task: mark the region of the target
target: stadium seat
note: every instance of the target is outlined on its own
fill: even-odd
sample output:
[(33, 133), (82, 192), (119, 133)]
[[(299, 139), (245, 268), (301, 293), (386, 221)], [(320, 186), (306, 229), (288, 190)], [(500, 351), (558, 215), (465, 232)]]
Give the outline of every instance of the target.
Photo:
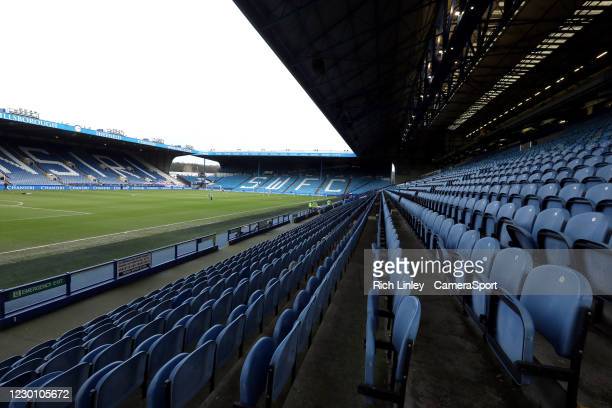
[(240, 401), (236, 405), (243, 408), (256, 407), (258, 402), (265, 393), (266, 387), (268, 367), (275, 350), (274, 342), (271, 337), (261, 337), (251, 349), (246, 358), (241, 371), (240, 380)]
[[(366, 370), (365, 374), (366, 382), (358, 386), (359, 393), (373, 399), (380, 399), (394, 403), (401, 407), (404, 406), (406, 385), (409, 364), (415, 339), (418, 332), (421, 312), (420, 303), (417, 297), (411, 296), (404, 296), (396, 312), (397, 317), (394, 321), (390, 342), (382, 341), (376, 341), (374, 347), (366, 348)], [(387, 388), (378, 386), (374, 381), (374, 373), (370, 372), (374, 367), (375, 352), (379, 347), (392, 353), (394, 363), (391, 374), (391, 379)]]
[[(542, 265), (532, 270), (526, 277), (519, 300), (512, 296), (506, 295), (491, 297), (495, 302), (490, 309), (493, 314), (487, 327), (487, 340), (502, 364), (514, 381), (519, 384), (528, 384), (533, 376), (543, 376), (566, 382), (566, 407), (576, 406), (581, 359), (586, 335), (585, 329), (592, 301), (592, 293), (589, 284), (581, 274), (567, 267), (552, 265)], [(535, 332), (540, 333), (552, 346), (559, 357), (569, 359), (572, 363), (569, 369), (565, 366), (542, 366), (534, 357), (534, 340)]]

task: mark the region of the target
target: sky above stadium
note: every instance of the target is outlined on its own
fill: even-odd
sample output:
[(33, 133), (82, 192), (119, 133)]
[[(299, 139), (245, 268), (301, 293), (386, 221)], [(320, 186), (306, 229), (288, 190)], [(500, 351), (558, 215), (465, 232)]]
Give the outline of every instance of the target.
[(4, 58), (0, 67), (3, 83), (0, 93), (0, 107), (23, 108), (39, 111), (41, 118), (89, 127), (121, 129), (129, 136), (143, 138), (161, 138), (171, 144), (188, 144), (200, 149), (234, 149), (351, 150), (231, 0), (177, 0), (172, 2), (155, 0), (105, 0), (101, 1), (65, 0), (20, 0), (3, 3), (0, 15), (0, 31)]

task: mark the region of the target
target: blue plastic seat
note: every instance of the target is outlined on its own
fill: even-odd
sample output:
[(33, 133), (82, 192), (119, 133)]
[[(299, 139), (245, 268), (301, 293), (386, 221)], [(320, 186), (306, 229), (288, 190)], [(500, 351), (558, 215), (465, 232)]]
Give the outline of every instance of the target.
[(251, 275), (249, 281), (249, 291), (252, 292), (256, 290), (263, 289), (262, 275), (261, 271), (254, 271)]
[(148, 312), (144, 311), (134, 316), (122, 324), (121, 325), (122, 332), (124, 333), (139, 325), (148, 323), (150, 320), (150, 316)]
[[(74, 405), (80, 408), (94, 408), (95, 404), (95, 399), (94, 401), (97, 383), (110, 372), (121, 364), (121, 362), (114, 362), (94, 373), (86, 379), (78, 390), (73, 390), (73, 399)], [(140, 353), (137, 355), (144, 357), (146, 353)]]
[(264, 308), (264, 295), (260, 293), (253, 293), (259, 295), (253, 299), (253, 295), (249, 300), (249, 304), (246, 310), (245, 315), (245, 321), (244, 336), (245, 340), (250, 339), (254, 335), (262, 331)]
[(524, 280), (528, 273), (532, 270), (533, 264), (532, 258), (527, 251), (517, 248), (507, 248), (498, 252), (494, 259), (489, 278), (489, 282), (497, 282), (499, 288), (504, 288), (511, 296), (519, 296)]
[(455, 224), (450, 230), (447, 238), (444, 247), (450, 249), (456, 249), (463, 234), (467, 231), (467, 227), (463, 224)]
[(108, 344), (116, 342), (121, 336), (121, 328), (113, 326), (107, 330), (93, 338), (86, 343), (85, 344), (85, 348), (89, 350), (95, 349), (99, 346), (104, 344)]
[(550, 208), (539, 213), (536, 218), (531, 231), (518, 226), (513, 226), (508, 228), (509, 235), (516, 246), (526, 249), (534, 249), (538, 248), (538, 238), (540, 231), (544, 230), (555, 231), (563, 231), (566, 223), (570, 218), (569, 213), (567, 210), (559, 208)]
[(312, 296), (318, 287), (320, 283), (320, 281), (315, 277), (310, 277), (307, 282), (305, 290)]
[(406, 382), (408, 375), (408, 369), (414, 343), (419, 329), (421, 310), (420, 303), (417, 297), (411, 296), (404, 296), (396, 312), (398, 318), (394, 319), (391, 341), (385, 343), (385, 349), (389, 350), (393, 355), (394, 366), (392, 371), (389, 388), (383, 389), (375, 383), (375, 377), (373, 372), (376, 349), (384, 344), (378, 342), (371, 348), (366, 347), (366, 360), (365, 383), (358, 386), (358, 392), (370, 398), (383, 399), (397, 403), (399, 407), (404, 406)]
[[(501, 207), (501, 202), (497, 201), (492, 201), (487, 205), (483, 214), (480, 229), (483, 235), (488, 236), (493, 236), (495, 232), (495, 226), (499, 210)], [(478, 226), (476, 225), (475, 229), (478, 229)]]
[(517, 246), (520, 245), (512, 240), (511, 230), (518, 230), (527, 231), (531, 233), (535, 220), (539, 212), (538, 208), (531, 205), (521, 207), (517, 210), (513, 218), (512, 222), (508, 222), (505, 224), (500, 237), (500, 245), (504, 248), (510, 246)]
[(133, 338), (133, 346), (136, 347), (144, 341), (154, 335), (163, 333), (165, 320), (161, 318), (158, 318), (146, 324), (141, 327), (132, 329), (133, 331), (128, 332), (125, 336)]
[(85, 336), (82, 338), (83, 342), (87, 342), (108, 330), (117, 326), (113, 321), (104, 321), (92, 326), (85, 331)]
[(500, 249), (500, 245), (498, 240), (494, 238), (490, 237), (485, 237), (477, 240), (473, 246), (472, 251), (469, 258), (475, 261), (478, 260), (482, 261), (483, 265), (483, 271), (480, 275), (488, 278), (493, 261), (493, 260)]
[(249, 283), (247, 279), (242, 279), (238, 284), (234, 290), (232, 297), (232, 309), (241, 304), (246, 304), (248, 299), (249, 291)]
[[(72, 388), (73, 394), (73, 398), (89, 376), (90, 365), (87, 363), (80, 363), (69, 369), (49, 378), (45, 381), (40, 383), (39, 386), (48, 388), (57, 387), (68, 387)], [(32, 405), (36, 408), (66, 408), (74, 405), (70, 402), (63, 403), (59, 402), (51, 402), (47, 403), (39, 402)]]
[[(576, 406), (580, 368), (585, 339), (587, 318), (592, 301), (592, 291), (586, 279), (579, 273), (567, 267), (552, 265), (543, 265), (532, 270), (526, 277), (519, 301), (511, 296), (502, 296), (494, 298), (498, 303), (494, 310), (496, 315), (491, 318), (496, 322), (488, 331), (487, 338), (496, 353), (501, 354), (499, 360), (514, 380), (520, 384), (530, 383), (531, 376), (547, 376), (567, 383), (565, 406)], [(559, 357), (571, 360), (571, 365), (560, 367), (549, 365), (544, 369), (534, 358), (534, 338), (537, 330), (552, 346)]]
[(18, 365), (13, 367), (9, 370), (6, 371), (2, 377), (0, 377), (0, 383), (4, 383), (17, 377), (24, 373), (36, 370), (39, 366), (45, 362), (42, 358), (32, 358), (22, 362)]
[(451, 229), (455, 222), (450, 218), (445, 218), (441, 224), (439, 229), (439, 233), (433, 235), (430, 248), (433, 249), (438, 248), (442, 246), (445, 246), (445, 242), (449, 233)]
[[(182, 352), (184, 340), (185, 327), (176, 327), (155, 339), (149, 346), (147, 350), (146, 379), (147, 384), (151, 380), (157, 371), (170, 359), (174, 356)], [(136, 353), (138, 349), (134, 351)]]
[[(28, 388), (40, 388), (42, 384), (52, 379), (62, 372), (57, 371), (55, 372), (48, 373), (44, 375), (33, 380), (24, 386)], [(8, 408), (25, 408), (33, 404), (32, 399), (28, 400), (13, 400), (8, 403)]]
[(572, 216), (582, 213), (596, 211), (602, 212), (610, 218), (612, 217), (612, 184), (608, 183), (602, 183), (593, 186), (588, 189), (584, 197), (578, 197), (571, 199), (567, 202), (567, 207)]
[(187, 318), (184, 324), (185, 328), (185, 336), (183, 348), (186, 351), (190, 351), (194, 349), (199, 339), (211, 325), (212, 307), (208, 307), (201, 310), (195, 314)]
[(132, 340), (125, 337), (103, 349), (100, 353), (95, 356), (91, 362), (92, 364), (92, 371), (96, 371), (115, 361), (124, 361), (131, 355), (132, 349)]
[(226, 325), (218, 334), (216, 338), (215, 369), (216, 370), (225, 366), (229, 362), (231, 358), (242, 353), (242, 348), (244, 332), (245, 315), (241, 314), (234, 320)]
[(289, 332), (277, 347), (274, 352), (270, 360), (268, 377), (269, 387), (269, 393), (266, 397), (270, 404), (278, 400), (284, 391), (286, 386), (292, 378), (292, 373), (295, 366), (297, 355), (297, 342), (299, 331), (299, 324), (296, 324)]
[(263, 308), (264, 320), (266, 320), (272, 316), (277, 314), (277, 309), (279, 304), (280, 292), (280, 282), (274, 277), (266, 286), (264, 294), (264, 304)]
[(209, 287), (206, 287), (200, 291), (191, 301), (190, 304), (191, 312), (194, 313), (200, 310), (201, 306), (207, 301), (210, 300)]
[(232, 297), (233, 289), (231, 292), (227, 292), (214, 302), (212, 309), (211, 324), (222, 324), (226, 321), (228, 316), (231, 311), (232, 301)]
[(95, 385), (94, 402), (94, 407), (98, 407), (113, 408), (118, 407), (132, 395), (139, 390), (145, 379), (146, 359), (145, 353), (138, 353), (127, 360), (119, 364), (104, 375), (100, 379)]
[(147, 408), (164, 408), (171, 407), (169, 395), (170, 391), (170, 382), (169, 377), (173, 371), (189, 354), (187, 353), (180, 353), (169, 360), (159, 369), (148, 385), (146, 393), (146, 404)]
[(246, 313), (247, 307), (244, 303), (240, 305), (236, 306), (229, 315), (226, 324), (228, 324), (234, 320), (241, 315), (247, 314)]
[(469, 257), (476, 242), (480, 239), (480, 234), (474, 230), (464, 231), (457, 245), (456, 251), (461, 257), (465, 259), (469, 258)]
[[(608, 242), (610, 239), (610, 227), (608, 218), (603, 213), (592, 212), (588, 212), (573, 216), (569, 219), (563, 232), (559, 231), (541, 230), (538, 235), (538, 246), (542, 248), (554, 250), (576, 248), (608, 248)], [(569, 259), (569, 255), (564, 252), (556, 251), (547, 251), (547, 256), (550, 263), (569, 266), (571, 263)]]
[(209, 328), (200, 338), (197, 343), (196, 347), (198, 347), (206, 343), (206, 342), (211, 340), (216, 341), (217, 338), (220, 332), (223, 330), (224, 326), (220, 324), (216, 324)]
[(293, 327), (294, 324), (297, 317), (297, 313), (292, 309), (285, 309), (280, 315), (276, 322), (275, 327), (273, 333), (273, 339), (277, 347)]
[(152, 381), (147, 391), (147, 408), (161, 408), (186, 406), (201, 389), (212, 380), (214, 366), (215, 342), (209, 341), (188, 354), (183, 353), (177, 356), (164, 365), (158, 372)]
[(570, 183), (572, 184), (565, 185), (559, 192), (557, 197), (549, 197), (542, 208), (565, 208), (568, 201), (574, 198), (579, 198), (584, 196), (585, 191), (585, 187), (583, 184), (575, 183)]
[(310, 299), (310, 297), (309, 293), (304, 290), (300, 290), (296, 296), (293, 304), (293, 308), (298, 315), (304, 308), (308, 303)]
[(249, 352), (242, 367), (240, 378), (240, 404), (245, 407), (255, 407), (266, 391), (267, 375), (269, 364), (275, 349), (274, 343), (271, 337), (261, 337), (255, 344)]

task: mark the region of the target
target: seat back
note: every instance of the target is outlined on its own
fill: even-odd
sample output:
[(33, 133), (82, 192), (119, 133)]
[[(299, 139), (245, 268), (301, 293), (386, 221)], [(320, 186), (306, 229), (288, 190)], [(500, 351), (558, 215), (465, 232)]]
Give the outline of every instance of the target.
[(93, 359), (93, 366), (92, 370), (96, 371), (102, 368), (115, 361), (122, 361), (127, 359), (131, 355), (132, 347), (132, 338), (123, 338), (107, 347)]
[(273, 341), (271, 337), (261, 337), (251, 349), (246, 358), (242, 367), (240, 378), (240, 403), (246, 407), (254, 407), (264, 393), (266, 388), (267, 371), (271, 359), (275, 349)]
[(149, 382), (160, 368), (170, 359), (181, 352), (183, 348), (185, 328), (181, 326), (179, 326), (172, 329), (157, 339), (151, 346), (148, 353), (146, 372), (146, 381)]
[(490, 282), (498, 282), (498, 287), (503, 288), (512, 296), (517, 296), (520, 294), (524, 279), (531, 270), (533, 266), (533, 262), (530, 253), (520, 248), (507, 248), (498, 252), (494, 259), (490, 274)]
[(293, 304), (293, 308), (298, 315), (308, 303), (310, 299), (310, 297), (309, 293), (304, 290), (300, 290), (296, 296)]
[(259, 295), (251, 302), (247, 308), (245, 315), (246, 317), (245, 322), (244, 335), (245, 339), (249, 339), (253, 335), (259, 332), (261, 328), (263, 319), (264, 302), (264, 298), (263, 294), (259, 293)]
[(420, 323), (421, 309), (420, 303), (417, 297), (413, 296), (405, 296), (397, 310), (393, 325), (392, 340), (393, 349), (397, 355), (396, 362), (396, 370), (394, 374), (394, 378), (396, 382), (400, 382), (407, 374), (407, 364), (409, 360), (412, 347), (417, 335)]
[(218, 299), (213, 303), (211, 320), (212, 324), (222, 324), (226, 321), (228, 316), (231, 311), (232, 301), (232, 291), (224, 294)]
[(79, 362), (86, 352), (85, 348), (81, 346), (77, 346), (55, 356), (39, 367), (38, 370), (43, 375), (51, 372), (60, 371), (64, 371), (74, 366)]
[(565, 225), (569, 219), (569, 213), (567, 210), (560, 208), (551, 208), (543, 211), (538, 214), (532, 228), (532, 235), (534, 242), (538, 242), (538, 235), (540, 231), (544, 229), (559, 232), (564, 230)]
[(215, 342), (209, 341), (199, 347), (178, 363), (169, 376), (170, 390), (169, 407), (179, 407), (186, 406), (201, 389), (212, 379), (214, 367), (215, 351)]
[[(93, 408), (95, 404), (96, 387), (101, 378), (105, 377), (110, 372), (120, 365), (122, 362), (114, 362), (92, 374), (86, 379), (78, 390), (79, 391), (73, 390), (75, 395), (73, 399), (74, 405), (80, 408)], [(138, 353), (143, 355), (146, 353)]]
[(140, 388), (144, 381), (146, 364), (146, 354), (144, 352), (135, 354), (129, 359), (115, 367), (101, 378), (95, 387), (95, 406), (98, 407), (112, 408), (120, 406), (129, 397)]
[(271, 389), (270, 397), (272, 401), (276, 401), (282, 393), (286, 384), (290, 381), (293, 369), (295, 364), (297, 352), (297, 340), (299, 332), (299, 324), (295, 324), (291, 330), (279, 344), (271, 358), (270, 365), (273, 369)]
[(463, 224), (455, 224), (450, 230), (447, 238), (447, 242), (445, 242), (445, 247), (449, 249), (456, 249), (463, 234), (467, 231), (467, 227)]
[(206, 307), (196, 313), (188, 319), (185, 323), (184, 350), (189, 351), (193, 350), (198, 340), (202, 335), (211, 325), (212, 307)]
[[(72, 387), (74, 397), (78, 391), (87, 379), (89, 375), (90, 365), (89, 363), (79, 363), (73, 367), (46, 381), (39, 386), (42, 387), (48, 388), (59, 387)], [(70, 403), (63, 405), (57, 402), (53, 402), (45, 403), (43, 402), (33, 403), (33, 408), (56, 408), (73, 405)]]
[(294, 324), (297, 317), (297, 313), (292, 309), (285, 309), (281, 314), (277, 320), (275, 326), (273, 333), (273, 339), (276, 345), (278, 346), (292, 328)]
[(610, 227), (608, 218), (604, 214), (596, 212), (588, 212), (573, 216), (568, 221), (565, 229), (565, 233), (569, 240), (570, 245), (575, 245), (578, 240), (596, 243), (607, 243), (610, 235)]
[(494, 238), (490, 237), (485, 237), (477, 240), (473, 247), (470, 257), (473, 261), (482, 261), (483, 269), (483, 273), (479, 276), (483, 277), (488, 278), (494, 259), (497, 253), (500, 249), (500, 245), (498, 240)]
[(591, 308), (592, 300), (592, 290), (587, 280), (581, 274), (570, 268), (556, 265), (542, 265), (532, 270), (525, 280), (521, 294), (521, 303), (529, 312), (533, 320), (536, 330), (544, 336), (553, 346), (559, 355), (567, 358), (571, 357), (576, 350), (576, 345), (582, 335), (586, 316), (585, 311)]
[(244, 333), (245, 314), (242, 314), (233, 321), (225, 326), (219, 333), (216, 339), (215, 368), (222, 368), (238, 351), (242, 344)]

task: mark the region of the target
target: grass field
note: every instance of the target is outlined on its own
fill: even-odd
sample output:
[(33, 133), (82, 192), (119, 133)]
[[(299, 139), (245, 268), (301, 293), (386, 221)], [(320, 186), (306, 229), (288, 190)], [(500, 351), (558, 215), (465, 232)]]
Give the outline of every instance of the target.
[(206, 191), (186, 190), (185, 191), (34, 191), (26, 193), (14, 191), (0, 191), (0, 287), (8, 287), (64, 272), (84, 267), (141, 251), (212, 233), (216, 233), (265, 217), (305, 208), (312, 197), (281, 195), (268, 195), (248, 193), (214, 192), (212, 201)]

